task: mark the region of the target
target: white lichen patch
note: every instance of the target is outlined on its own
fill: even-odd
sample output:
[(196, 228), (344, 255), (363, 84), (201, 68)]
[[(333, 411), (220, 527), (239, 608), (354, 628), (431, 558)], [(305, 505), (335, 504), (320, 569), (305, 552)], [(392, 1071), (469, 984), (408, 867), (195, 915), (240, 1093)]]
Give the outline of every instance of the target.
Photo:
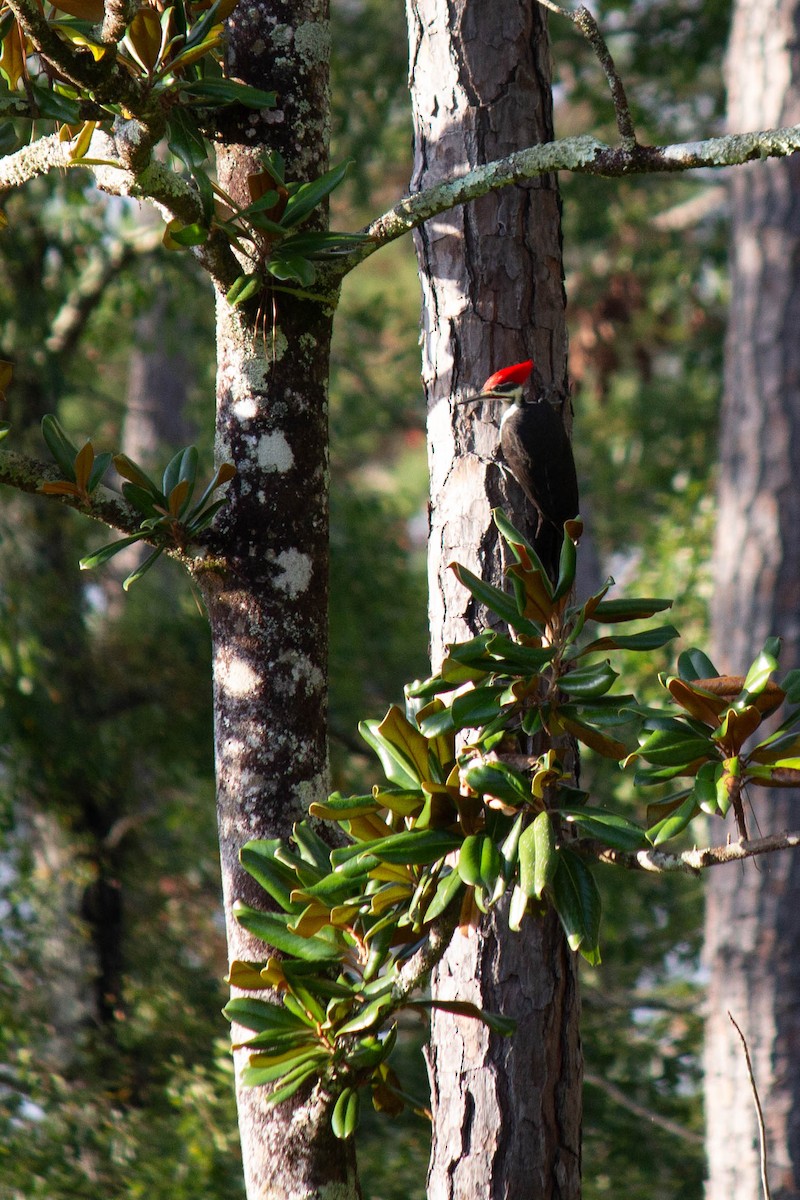
[(309, 556), (294, 549), (287, 549), (276, 556), (274, 562), (277, 572), (274, 582), (277, 587), (293, 599), (305, 591), (309, 585), (312, 575), (312, 561)]
[(215, 676), (218, 687), (230, 696), (237, 697), (243, 697), (251, 694), (261, 688), (262, 678), (246, 661), (233, 655), (226, 655), (219, 653), (216, 658), (215, 665)]
[(233, 413), (237, 420), (243, 421), (254, 419), (257, 415), (257, 404), (254, 396), (250, 395), (241, 398), (233, 403), (232, 409)]
[(284, 473), (292, 469), (295, 462), (293, 451), (285, 435), (280, 431), (275, 431), (260, 437), (256, 449), (256, 455), (259, 466), (262, 470)]

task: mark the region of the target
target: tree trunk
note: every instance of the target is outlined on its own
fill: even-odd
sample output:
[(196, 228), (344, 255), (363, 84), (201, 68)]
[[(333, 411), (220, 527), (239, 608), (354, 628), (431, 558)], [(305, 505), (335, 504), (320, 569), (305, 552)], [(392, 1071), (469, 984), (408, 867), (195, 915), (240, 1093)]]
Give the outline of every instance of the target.
[[(238, 465), (219, 524), (218, 555), (205, 564), (199, 575), (212, 629), (219, 826), (225, 913), (230, 958), (263, 961), (267, 948), (238, 926), (232, 912), (235, 899), (261, 906), (264, 892), (241, 870), (237, 853), (248, 839), (288, 836), (311, 802), (327, 797), (326, 704), (327, 606), (327, 382), (333, 305), (298, 299), (283, 291), (263, 294), (260, 312), (234, 310), (218, 295), (217, 458)], [(289, 180), (315, 178), (327, 169), (328, 35), (326, 0), (277, 0), (269, 5), (241, 3), (231, 19), (228, 53), (231, 75), (247, 83), (277, 90), (279, 107), (259, 116), (247, 110), (225, 117), (224, 139), (217, 152), (220, 184), (240, 204), (249, 202), (247, 175), (260, 171), (264, 147), (282, 152)], [(335, 1195), (343, 1200), (357, 1195), (352, 1148), (331, 1135), (327, 1098), (315, 1092), (303, 1102), (302, 1094), (276, 1109), (268, 1105), (266, 1090), (236, 1087), (248, 1200)], [(237, 1075), (247, 1055), (237, 1054)]]
[[(731, 305), (722, 418), (714, 635), (719, 669), (742, 673), (770, 633), (783, 636), (782, 668), (800, 666), (800, 626), (798, 622), (800, 485), (796, 467), (800, 456), (800, 209), (800, 163), (794, 158), (740, 167), (731, 178)], [(709, 998), (705, 1063), (709, 1176), (707, 1200), (750, 1200), (761, 1193), (757, 1128), (741, 1046), (727, 1015), (729, 1009), (748, 1040), (768, 1133), (770, 1178), (773, 1200), (800, 1197), (800, 859), (794, 852), (708, 874), (706, 916), (706, 956), (709, 969)], [(799, 10), (796, 2), (737, 0), (728, 61), (729, 127), (743, 129), (795, 123), (800, 117), (800, 79), (795, 49)], [(753, 794), (754, 817), (763, 833), (798, 828), (800, 807), (798, 794), (782, 790)]]
[[(566, 347), (558, 191), (553, 178), (505, 190), (426, 223), (416, 240), (423, 291), (423, 377), (428, 399), (431, 490), (430, 615), (434, 668), (446, 643), (478, 631), (483, 617), (447, 568), (454, 557), (484, 577), (500, 581), (500, 553), (490, 508), (512, 498), (511, 515), (524, 524), (526, 513), (519, 490), (489, 460), (496, 454), (499, 412), (453, 407), (451, 397), (470, 395), (496, 368), (533, 356), (543, 380), (566, 395)], [(485, 918), (480, 929), (457, 935), (435, 975), (433, 990), (441, 998), (456, 996), (515, 1017), (520, 1024), (512, 1040), (497, 1038), (476, 1022), (439, 1013), (433, 1018), (429, 1065), (432, 1084), (433, 1142), (428, 1190), (431, 1200), (513, 1197), (576, 1198), (580, 1189), (580, 1060), (576, 966), (553, 915), (541, 921), (528, 918), (520, 934), (508, 934), (503, 916)], [(541, 8), (507, 0), (489, 6), (480, 0), (409, 0), (410, 58), (416, 137), (413, 189), (418, 190), (524, 146), (552, 138), (548, 40)]]

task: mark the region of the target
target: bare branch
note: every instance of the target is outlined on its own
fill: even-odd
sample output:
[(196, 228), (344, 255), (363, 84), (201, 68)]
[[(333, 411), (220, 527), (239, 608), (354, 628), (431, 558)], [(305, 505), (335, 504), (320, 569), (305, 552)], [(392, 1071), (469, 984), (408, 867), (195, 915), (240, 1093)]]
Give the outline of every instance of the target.
[(523, 149), (507, 157), (472, 169), (459, 178), (442, 183), (403, 199), (363, 230), (370, 239), (348, 260), (348, 270), (383, 246), (438, 215), (499, 188), (528, 181), (552, 172), (567, 170), (577, 173), (613, 177), (642, 174), (672, 173), (698, 169), (740, 165), (756, 159), (788, 156), (800, 150), (800, 125), (778, 129), (734, 135), (662, 146), (610, 146), (589, 135), (577, 136)]
[(101, 300), (106, 290), (113, 281), (135, 258), (152, 253), (162, 245), (162, 233), (156, 226), (134, 239), (116, 241), (109, 249), (95, 258), (89, 265), (55, 317), (46, 344), (47, 350), (59, 356), (62, 361), (73, 352), (90, 316)]
[(748, 1075), (753, 1095), (759, 1133), (760, 1166), (762, 1187), (765, 1200), (770, 1200), (771, 1196), (768, 1179), (767, 1162), (767, 1144), (764, 1118), (753, 1070), (748, 1045), (743, 1033), (730, 1011), (728, 1010), (727, 1014), (737, 1033), (742, 1043)]
[(624, 86), (606, 42), (594, 18), (588, 9), (582, 5), (575, 10), (568, 10), (558, 5), (551, 0), (537, 0), (542, 6), (572, 21), (581, 31), (588, 40), (604, 71), (610, 88), (618, 130), (624, 145), (632, 146), (636, 145), (636, 136)]
[(618, 1086), (601, 1076), (589, 1071), (584, 1071), (584, 1082), (600, 1090), (621, 1107), (650, 1124), (656, 1126), (688, 1143), (695, 1145), (702, 1145), (704, 1141), (703, 1135), (696, 1132), (665, 1116), (634, 1101)]
[(603, 847), (600, 843), (582, 840), (574, 844), (574, 848), (579, 851), (583, 848), (599, 861), (631, 869), (660, 873), (674, 872), (696, 874), (707, 868), (800, 846), (800, 832), (785, 832), (754, 839), (733, 841), (721, 846), (689, 850), (676, 854), (672, 854), (654, 849), (630, 852)]
[(458, 923), (460, 906), (457, 898), (428, 928), (426, 939), (421, 946), (403, 965), (399, 971), (397, 981), (392, 989), (392, 999), (399, 1007), (411, 996), (427, 983), (430, 973), (441, 959), (449, 945)]

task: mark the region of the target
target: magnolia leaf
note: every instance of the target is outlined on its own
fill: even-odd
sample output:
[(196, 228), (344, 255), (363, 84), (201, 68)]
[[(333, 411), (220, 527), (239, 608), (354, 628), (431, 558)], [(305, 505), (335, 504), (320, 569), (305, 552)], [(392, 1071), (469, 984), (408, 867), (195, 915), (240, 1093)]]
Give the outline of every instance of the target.
[(277, 914), (261, 912), (239, 902), (234, 905), (234, 914), (238, 922), (247, 930), (277, 950), (309, 962), (314, 962), (341, 959), (342, 953), (339, 946), (329, 940), (317, 937), (302, 937), (292, 933), (287, 928), (286, 918)]
[(484, 1010), (469, 1001), (432, 999), (407, 1001), (406, 1007), (419, 1010), (437, 1010), (447, 1012), (457, 1016), (463, 1016), (478, 1020), (484, 1024), (494, 1032), (503, 1036), (511, 1036), (516, 1030), (517, 1022), (510, 1018)]
[(565, 849), (560, 852), (558, 867), (552, 883), (553, 902), (571, 949), (578, 950), (593, 966), (600, 963), (598, 943), (601, 912), (601, 900), (594, 878), (585, 863), (571, 851)]
[(655, 598), (627, 598), (610, 601), (603, 600), (595, 606), (587, 618), (599, 623), (612, 623), (651, 618), (654, 615), (671, 607), (673, 602), (671, 599)]

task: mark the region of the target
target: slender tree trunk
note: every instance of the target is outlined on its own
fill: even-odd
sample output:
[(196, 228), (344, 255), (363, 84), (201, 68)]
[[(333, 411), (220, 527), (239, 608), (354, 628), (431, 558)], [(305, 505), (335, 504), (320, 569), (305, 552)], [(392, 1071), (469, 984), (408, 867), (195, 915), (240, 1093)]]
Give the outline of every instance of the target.
[[(782, 668), (799, 667), (800, 521), (800, 233), (800, 163), (792, 158), (737, 168), (731, 179), (731, 303), (722, 422), (714, 629), (718, 668), (742, 672), (770, 633), (783, 636)], [(750, 1200), (761, 1193), (757, 1129), (741, 1047), (726, 1013), (730, 1009), (748, 1040), (767, 1126), (772, 1200), (800, 1197), (800, 856), (789, 853), (734, 869), (709, 872), (706, 915), (706, 954), (709, 971), (709, 1001), (705, 1058), (709, 1176), (707, 1200)], [(796, 41), (800, 9), (795, 0), (737, 0), (728, 61), (729, 127), (744, 130), (799, 121), (800, 93)], [(755, 819), (764, 833), (799, 827), (800, 799), (795, 792), (773, 791), (752, 796)]]
[[(327, 603), (327, 383), (333, 306), (277, 293), (265, 293), (260, 313), (233, 309), (218, 295), (217, 457), (238, 464), (221, 521), (218, 555), (204, 566), (200, 579), (210, 619), (213, 644), (218, 809), (224, 900), (230, 959), (264, 960), (266, 947), (239, 928), (232, 914), (235, 899), (260, 906), (264, 892), (241, 870), (237, 853), (248, 839), (287, 836), (312, 802), (327, 796), (326, 705)], [(229, 64), (233, 77), (278, 92), (278, 108), (260, 116), (247, 111), (227, 117), (217, 159), (220, 184), (239, 204), (248, 203), (247, 176), (261, 171), (261, 155), (267, 146), (284, 154), (288, 179), (312, 179), (327, 169), (328, 33), (326, 0), (273, 0), (268, 4), (240, 3), (230, 21)], [(357, 1194), (351, 1146), (333, 1139), (326, 1096), (298, 1096), (277, 1109), (268, 1105), (266, 1090), (236, 1087), (248, 1200), (332, 1196), (345, 1200)], [(237, 1054), (237, 1075), (245, 1056)]]
[[(428, 223), (416, 239), (423, 291), (423, 375), (428, 400), (431, 477), (430, 610), (434, 666), (447, 642), (476, 632), (484, 618), (446, 568), (455, 557), (483, 577), (500, 580), (500, 552), (490, 513), (494, 504), (514, 502), (518, 521), (526, 521), (520, 494), (488, 460), (496, 454), (499, 412), (453, 407), (452, 397), (467, 396), (496, 368), (533, 356), (544, 381), (566, 394), (566, 353), (558, 191), (550, 177), (530, 186), (504, 190)], [(520, 1024), (512, 1040), (496, 1038), (475, 1022), (443, 1014), (434, 1016), (429, 1057), (433, 1106), (433, 1144), (429, 1180), (430, 1200), (576, 1198), (580, 1190), (580, 1058), (576, 967), (555, 919), (527, 920), (520, 935), (507, 933), (504, 918), (491, 916), (466, 936), (457, 934), (434, 978), (434, 992), (441, 997), (458, 997), (515, 1017)], [(409, 0), (410, 60), (416, 135), (414, 190), (529, 144), (552, 138), (548, 41), (541, 9), (513, 0), (487, 4), (481, 0)]]

